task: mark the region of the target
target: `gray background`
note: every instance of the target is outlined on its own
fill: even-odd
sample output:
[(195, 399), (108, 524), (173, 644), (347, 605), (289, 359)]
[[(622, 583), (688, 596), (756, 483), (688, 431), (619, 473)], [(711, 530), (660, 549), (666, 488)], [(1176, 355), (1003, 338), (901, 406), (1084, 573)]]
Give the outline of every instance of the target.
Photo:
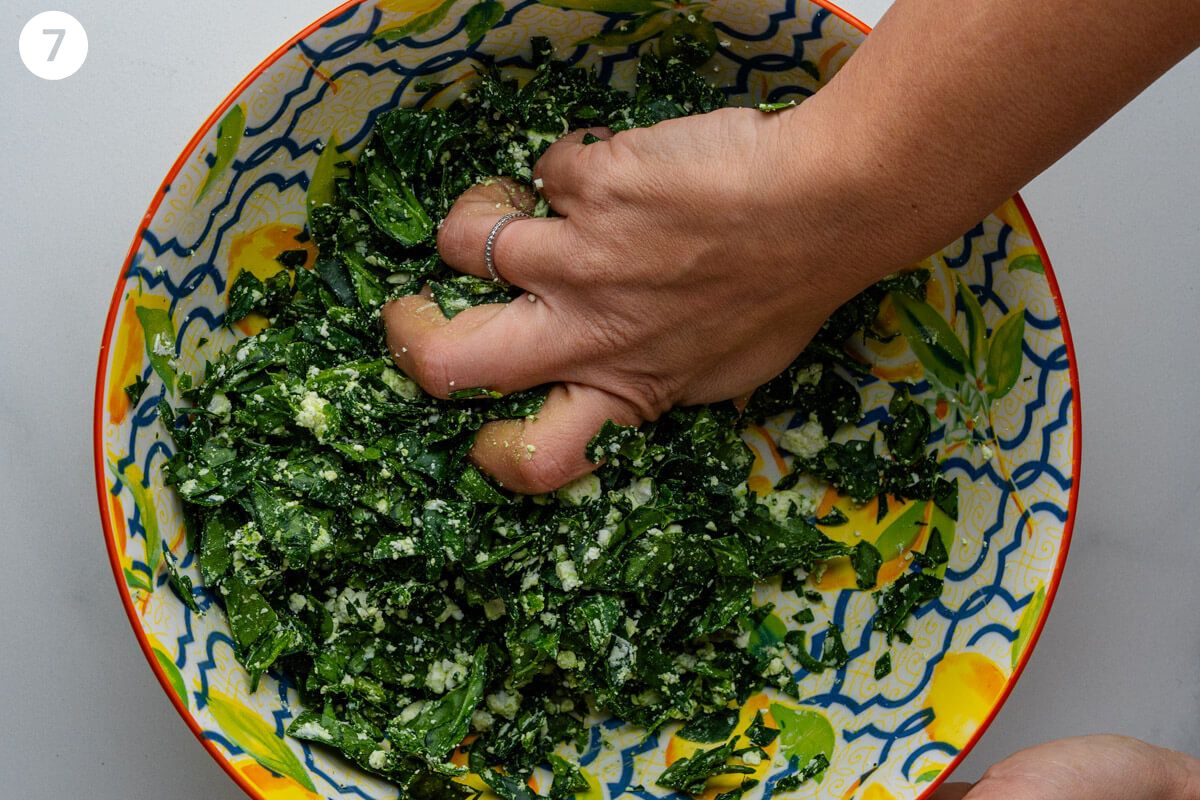
[[(113, 586), (96, 509), (91, 463), (91, 411), (96, 352), (112, 288), (139, 218), (183, 144), (232, 87), (273, 49), (333, 5), (333, 0), (179, 3), (4, 0), (0, 13), (0, 496), (2, 547), (0, 564), (0, 797), (236, 800), (243, 796), (191, 736), (159, 689), (135, 642)], [(1200, 54), (1182, 64), (1024, 192), (1056, 266), (1078, 347), (1084, 414), (1084, 477), (1074, 547), (1056, 606), (1029, 667), (1006, 707), (958, 775), (974, 779), (992, 762), (1029, 743), (1074, 734), (1112, 730), (1200, 754), (1200, 535), (1200, 415), (1196, 411), (1200, 350), (1196, 339), (1200, 237), (1200, 61)], [(69, 10), (88, 30), (91, 52), (81, 71), (63, 82), (44, 82), (27, 73), (17, 57), (17, 34), (32, 14), (49, 9)], [(846, 0), (847, 8), (874, 22), (888, 0)]]

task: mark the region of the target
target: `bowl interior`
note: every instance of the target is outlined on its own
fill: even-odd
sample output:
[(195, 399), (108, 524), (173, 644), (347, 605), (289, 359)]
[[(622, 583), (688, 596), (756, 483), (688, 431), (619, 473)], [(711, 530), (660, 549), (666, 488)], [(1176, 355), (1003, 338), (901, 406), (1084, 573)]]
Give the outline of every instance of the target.
[[(527, 65), (530, 36), (548, 36), (562, 55), (594, 68), (618, 85), (630, 85), (637, 54), (677, 13), (651, 0), (570, 0), (470, 3), (453, 0), (365, 0), (339, 8), (269, 59), (229, 99), (185, 150), (143, 222), (117, 286), (101, 352), (96, 401), (96, 464), (101, 513), (119, 589), (148, 660), (182, 714), (213, 755), (252, 797), (394, 798), (396, 790), (321, 749), (281, 736), (298, 707), (295, 691), (277, 676), (268, 676), (253, 695), (233, 652), (224, 616), (204, 590), (196, 594), (204, 615), (190, 612), (167, 585), (163, 545), (199, 587), (178, 501), (162, 484), (161, 468), (173, 445), (157, 419), (156, 404), (185, 373), (200, 377), (206, 359), (253, 329), (254, 322), (222, 327), (226, 293), (237, 268), (271, 273), (277, 253), (302, 246), (307, 206), (329, 193), (333, 163), (360, 150), (378, 114), (399, 104), (449, 104), (471, 81), (481, 57), (518, 71)], [(933, 271), (921, 326), (942, 325), (965, 344), (962, 370), (938, 368), (910, 349), (907, 338), (853, 345), (876, 366), (862, 382), (869, 428), (882, 421), (895, 381), (915, 382), (917, 396), (938, 418), (930, 445), (941, 453), (943, 474), (959, 483), (958, 520), (938, 518), (927, 504), (898, 504), (884, 515), (840, 501), (853, 523), (827, 532), (891, 543), (884, 577), (896, 578), (936, 524), (952, 530), (946, 590), (908, 625), (914, 642), (893, 648), (891, 674), (877, 681), (873, 667), (888, 645), (869, 629), (876, 600), (853, 589), (845, 568), (832, 567), (817, 584), (824, 598), (817, 620), (841, 625), (853, 660), (841, 670), (803, 677), (799, 701), (769, 691), (750, 699), (742, 724), (763, 708), (784, 731), (749, 798), (770, 797), (775, 782), (819, 751), (832, 761), (824, 779), (788, 796), (903, 800), (925, 794), (988, 724), (1024, 664), (1054, 593), (1066, 553), (1078, 471), (1078, 411), (1070, 340), (1048, 263), (1024, 207), (1012, 200), (923, 266)], [(735, 0), (687, 7), (711, 25), (720, 47), (705, 69), (741, 103), (803, 99), (838, 71), (865, 35), (852, 19), (808, 1)], [(588, 749), (578, 754), (593, 784), (587, 798), (667, 797), (653, 782), (664, 765), (690, 748), (669, 729), (649, 738), (615, 720), (597, 720)], [(746, 435), (757, 456), (753, 488), (768, 491), (786, 461), (775, 443), (792, 421), (785, 415)], [(765, 642), (783, 635), (798, 605), (777, 583), (760, 587), (759, 597), (778, 606), (755, 636)], [(989, 365), (1007, 375), (1008, 391), (979, 389)], [(151, 384), (135, 405), (124, 390), (141, 377)], [(982, 318), (988, 333), (972, 346), (971, 323)], [(888, 319), (902, 332), (895, 308)]]

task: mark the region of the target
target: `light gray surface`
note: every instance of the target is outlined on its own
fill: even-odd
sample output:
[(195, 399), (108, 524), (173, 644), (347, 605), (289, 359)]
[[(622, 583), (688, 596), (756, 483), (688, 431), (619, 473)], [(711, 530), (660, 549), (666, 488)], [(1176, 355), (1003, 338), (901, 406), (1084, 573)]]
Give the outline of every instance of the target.
[[(0, 505), (4, 511), (0, 594), (0, 796), (36, 800), (48, 798), (235, 800), (243, 796), (194, 740), (158, 687), (136, 646), (113, 585), (99, 525), (91, 467), (91, 411), (96, 350), (112, 288), (137, 222), (166, 171), (197, 126), (234, 85), (269, 52), (331, 5), (323, 0), (183, 3), (148, 2), (47, 4), (6, 0), (0, 10), (0, 131), (4, 167), (0, 195)], [(1195, 55), (1024, 192), (1056, 266), (1077, 343), (1083, 386), (1085, 467), (1074, 546), (1061, 592), (1040, 644), (1011, 700), (958, 775), (973, 779), (993, 761), (1029, 743), (1070, 734), (1113, 730), (1200, 754), (1200, 498), (1200, 415), (1193, 407), (1200, 393), (1197, 318), (1200, 254), (1200, 58)], [(90, 57), (78, 75), (59, 83), (43, 82), (26, 73), (17, 56), (16, 37), (27, 18), (50, 7), (72, 12), (89, 31)], [(889, 4), (885, 0), (854, 0), (845, 5), (870, 22)]]

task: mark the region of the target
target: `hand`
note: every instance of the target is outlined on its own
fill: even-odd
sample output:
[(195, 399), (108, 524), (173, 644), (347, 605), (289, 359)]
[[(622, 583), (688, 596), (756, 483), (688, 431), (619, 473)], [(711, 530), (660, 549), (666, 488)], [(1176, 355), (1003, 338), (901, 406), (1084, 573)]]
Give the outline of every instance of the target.
[[(554, 489), (594, 468), (584, 457), (586, 444), (608, 418), (627, 425), (652, 420), (671, 407), (744, 397), (788, 366), (835, 307), (879, 276), (845, 264), (845, 247), (830, 239), (813, 199), (833, 195), (829, 170), (816, 170), (819, 141), (799, 147), (785, 117), (802, 112), (800, 108), (779, 114), (734, 108), (623, 132), (592, 131), (604, 139), (585, 145), (581, 130), (553, 144), (535, 166), (535, 182), (560, 217), (514, 220), (497, 237), (493, 260), (502, 277), (530, 293), (510, 304), (473, 307), (448, 320), (426, 296), (405, 297), (384, 308), (390, 347), (400, 367), (433, 395), (445, 397), (455, 389), (482, 387), (507, 393), (542, 384), (556, 384), (537, 419), (494, 423), (480, 432), (472, 457), (509, 489), (533, 493)], [(464, 272), (485, 278), (484, 243), (496, 220), (515, 208), (531, 210), (536, 195), (511, 181), (497, 180), (474, 187), (458, 200), (439, 231), (438, 248), (445, 263)]]
[[(507, 392), (543, 383), (556, 384), (537, 420), (496, 423), (481, 431), (472, 458), (510, 489), (529, 493), (550, 490), (590, 470), (583, 447), (606, 419), (629, 424), (652, 419), (671, 406), (741, 397), (788, 365), (832, 309), (889, 271), (921, 259), (959, 236), (1200, 43), (1200, 5), (1192, 0), (1147, 0), (1130, 16), (1124, 0), (1090, 0), (1083, 16), (1073, 0), (1050, 0), (1032, 17), (1022, 0), (982, 0), (966, 10), (955, 0), (898, 0), (869, 39), (823, 90), (797, 108), (775, 114), (731, 109), (616, 134), (606, 141), (584, 145), (581, 132), (551, 146), (534, 170), (560, 219), (514, 221), (496, 242), (495, 261), (502, 274), (537, 300), (472, 308), (447, 321), (426, 297), (405, 297), (384, 309), (397, 364), (436, 396), (458, 388), (482, 387)], [(496, 220), (506, 211), (529, 205), (530, 194), (499, 183), (469, 191), (456, 203), (438, 236), (442, 258), (453, 267), (484, 277), (483, 243)]]
[(960, 783), (944, 784), (929, 800), (1197, 800), (1200, 796), (1200, 762), (1188, 756), (1124, 737), (1098, 735), (1056, 741), (1023, 750), (990, 768), (976, 785)]

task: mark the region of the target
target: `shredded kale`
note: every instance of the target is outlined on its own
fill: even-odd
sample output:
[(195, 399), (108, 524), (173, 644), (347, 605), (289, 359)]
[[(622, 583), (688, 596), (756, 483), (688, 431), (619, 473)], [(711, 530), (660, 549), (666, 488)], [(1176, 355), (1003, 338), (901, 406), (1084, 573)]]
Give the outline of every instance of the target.
[(136, 406), (149, 385), (149, 381), (142, 376), (138, 376), (133, 382), (124, 388), (124, 392), (129, 399), (131, 405)]
[(892, 670), (891, 656), (890, 652), (884, 652), (877, 660), (874, 667), (874, 676), (876, 680), (881, 680), (890, 674)]
[[(843, 345), (853, 335), (870, 335), (887, 291), (920, 292), (928, 275), (908, 272), (868, 291), (835, 314), (796, 363), (757, 393), (743, 415), (729, 403), (673, 410), (639, 429), (607, 423), (586, 449), (598, 470), (551, 496), (515, 496), (471, 465), (467, 457), (477, 431), (488, 421), (536, 415), (546, 387), (502, 397), (484, 387), (461, 389), (445, 402), (431, 397), (393, 366), (379, 319), (382, 303), (428, 286), (447, 317), (473, 305), (508, 301), (517, 291), (451, 271), (436, 255), (435, 230), (460, 192), (493, 175), (530, 179), (532, 165), (554, 138), (575, 127), (603, 125), (618, 130), (721, 107), (725, 98), (681, 58), (645, 54), (633, 94), (612, 89), (590, 72), (553, 60), (544, 40), (534, 40), (536, 70), (523, 84), (496, 69), (483, 70), (478, 85), (448, 109), (398, 109), (382, 115), (360, 159), (346, 164), (331, 203), (311, 209), (308, 232), (319, 251), (313, 264), (299, 247), (280, 255), (281, 271), (265, 280), (244, 269), (231, 288), (226, 324), (258, 312), (271, 324), (210, 361), (196, 386), (179, 376), (185, 407), (158, 406), (177, 446), (165, 476), (184, 502), (202, 583), (226, 610), (237, 656), (255, 684), (267, 669), (289, 674), (306, 708), (288, 727), (289, 735), (332, 747), (358, 766), (388, 778), (413, 800), (470, 796), (451, 757), (470, 733), (469, 767), (501, 798), (532, 798), (525, 778), (547, 762), (555, 773), (550, 797), (566, 797), (588, 785), (576, 765), (552, 751), (586, 736), (585, 718), (601, 710), (652, 732), (670, 722), (686, 722), (680, 735), (705, 744), (730, 737), (739, 703), (768, 683), (795, 692), (791, 674), (771, 665), (787, 652), (808, 672), (842, 668), (849, 659), (838, 627), (828, 628), (820, 657), (809, 654), (798, 630), (776, 648), (752, 648), (738, 635), (761, 624), (771, 609), (753, 604), (754, 585), (776, 574), (811, 601), (822, 599), (800, 581), (825, 559), (853, 556), (860, 587), (874, 586), (879, 551), (832, 542), (815, 525), (845, 523), (839, 511), (817, 521), (767, 504), (746, 488), (753, 456), (739, 435), (745, 426), (787, 409), (818, 422), (825, 436), (860, 420), (863, 407)], [(907, 398), (894, 402), (881, 454), (874, 439), (828, 443), (811, 459), (796, 458), (792, 482), (806, 470), (862, 502), (879, 496), (932, 499), (953, 518), (958, 498), (924, 450), (929, 421)], [(712, 775), (752, 773), (730, 741), (673, 764), (658, 781), (664, 788), (700, 792)], [(876, 627), (895, 638), (914, 609), (941, 590), (924, 567), (882, 592)], [(745, 736), (759, 749), (776, 737), (759, 716)], [(187, 603), (193, 589), (171, 564), (171, 584)], [(682, 34), (670, 47), (695, 55)], [(931, 546), (923, 557), (932, 565), (945, 557)]]
[(698, 751), (690, 757), (680, 759), (669, 766), (656, 781), (661, 787), (691, 794), (698, 794), (704, 791), (708, 780), (713, 777), (729, 774), (753, 774), (754, 768), (744, 765), (728, 763), (735, 753), (733, 743), (729, 742), (710, 749)]
[(874, 545), (863, 540), (857, 544), (851, 554), (851, 562), (856, 574), (856, 583), (859, 589), (870, 589), (874, 587), (878, 579), (878, 573), (883, 561), (882, 555)]
[(805, 766), (795, 773), (777, 781), (774, 788), (776, 792), (782, 792), (793, 791), (824, 772), (829, 766), (828, 758), (822, 753), (817, 753)]

